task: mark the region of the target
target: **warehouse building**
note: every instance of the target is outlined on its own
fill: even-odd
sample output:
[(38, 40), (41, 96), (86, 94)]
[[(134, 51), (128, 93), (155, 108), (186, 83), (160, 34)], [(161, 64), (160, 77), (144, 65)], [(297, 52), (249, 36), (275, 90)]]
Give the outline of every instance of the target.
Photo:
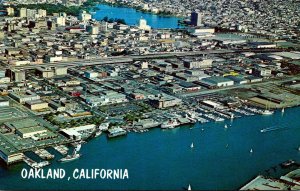
[(180, 105), (181, 105), (182, 101), (182, 100), (172, 96), (165, 95), (161, 95), (159, 96), (153, 97), (149, 99), (151, 105), (156, 108), (166, 108), (175, 106)]
[(202, 79), (201, 82), (204, 86), (209, 87), (225, 87), (234, 85), (234, 81), (230, 79), (219, 76), (213, 76), (211, 77)]
[(18, 135), (23, 138), (32, 138), (37, 134), (46, 133), (47, 131), (47, 129), (42, 126), (39, 122), (34, 119), (26, 118), (28, 119), (18, 120), (20, 121), (9, 122), (5, 123), (5, 126), (9, 128)]
[(47, 109), (48, 107), (48, 103), (41, 100), (30, 100), (32, 101), (27, 101), (25, 104), (25, 106), (32, 110), (36, 110), (34, 111), (38, 110)]

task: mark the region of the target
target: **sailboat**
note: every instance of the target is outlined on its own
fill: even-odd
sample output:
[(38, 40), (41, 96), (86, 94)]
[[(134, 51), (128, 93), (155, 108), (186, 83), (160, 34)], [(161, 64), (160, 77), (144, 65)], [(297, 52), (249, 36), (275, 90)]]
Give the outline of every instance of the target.
[(285, 112), (285, 108), (282, 108), (281, 112), (284, 113)]
[(190, 183), (187, 190), (192, 190), (191, 187)]
[(224, 127), (226, 130), (228, 128), (227, 124), (225, 124)]
[(252, 150), (251, 148), (250, 153), (253, 153), (253, 149)]
[(194, 148), (194, 144), (193, 143), (189, 146), (192, 148)]

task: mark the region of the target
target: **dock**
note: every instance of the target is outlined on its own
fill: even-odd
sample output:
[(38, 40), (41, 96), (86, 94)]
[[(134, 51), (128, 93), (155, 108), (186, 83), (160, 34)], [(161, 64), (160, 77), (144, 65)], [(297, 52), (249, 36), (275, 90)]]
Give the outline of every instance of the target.
[(23, 161), (29, 166), (32, 168), (42, 168), (42, 167), (50, 165), (50, 162), (48, 161), (37, 162), (33, 160), (25, 155), (23, 157)]
[(49, 160), (54, 158), (55, 156), (48, 152), (48, 151), (44, 149), (40, 149), (33, 152), (41, 158), (45, 160)]
[(54, 149), (62, 155), (67, 155), (69, 149), (67, 149), (69, 148), (64, 145), (60, 145), (58, 146), (53, 146)]

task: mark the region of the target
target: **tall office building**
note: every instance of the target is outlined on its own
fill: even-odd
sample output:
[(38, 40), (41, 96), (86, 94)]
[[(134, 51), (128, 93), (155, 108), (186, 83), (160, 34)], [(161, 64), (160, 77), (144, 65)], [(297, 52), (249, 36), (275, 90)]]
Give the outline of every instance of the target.
[(38, 13), (39, 17), (46, 17), (47, 15), (47, 11), (42, 9), (38, 9)]
[(8, 7), (7, 9), (6, 7), (7, 15), (10, 16), (14, 16), (15, 12), (14, 13), (14, 8), (10, 7)]
[(27, 13), (25, 14), (27, 14), (27, 18), (31, 19), (35, 19), (36, 17), (37, 11), (33, 9), (27, 9)]
[(141, 18), (139, 21), (139, 28), (143, 30), (151, 30), (151, 28), (148, 24), (147, 26), (147, 21), (146, 20)]
[(12, 70), (9, 69), (8, 71), (8, 75), (11, 79), (12, 81), (19, 82), (25, 81), (26, 79), (25, 71), (23, 70), (14, 69)]
[(58, 16), (60, 17), (56, 17), (55, 22), (56, 22), (58, 26), (65, 26), (66, 20), (66, 18), (62, 16)]
[(79, 16), (79, 20), (83, 21), (87, 21), (91, 19), (92, 19), (92, 18), (91, 14), (87, 13), (86, 11), (82, 11)]
[(27, 17), (27, 9), (25, 8), (21, 8), (19, 12), (19, 16), (22, 18)]
[(201, 13), (197, 12), (196, 13), (195, 11), (191, 13), (191, 25), (196, 26), (201, 26), (202, 24), (201, 17)]

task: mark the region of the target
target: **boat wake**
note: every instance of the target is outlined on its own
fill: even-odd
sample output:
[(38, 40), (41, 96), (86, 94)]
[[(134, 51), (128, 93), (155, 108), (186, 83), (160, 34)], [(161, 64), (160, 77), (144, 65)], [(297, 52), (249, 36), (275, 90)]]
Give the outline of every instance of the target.
[(263, 133), (273, 131), (286, 129), (290, 129), (286, 127), (268, 127), (270, 128), (261, 129), (260, 132)]

